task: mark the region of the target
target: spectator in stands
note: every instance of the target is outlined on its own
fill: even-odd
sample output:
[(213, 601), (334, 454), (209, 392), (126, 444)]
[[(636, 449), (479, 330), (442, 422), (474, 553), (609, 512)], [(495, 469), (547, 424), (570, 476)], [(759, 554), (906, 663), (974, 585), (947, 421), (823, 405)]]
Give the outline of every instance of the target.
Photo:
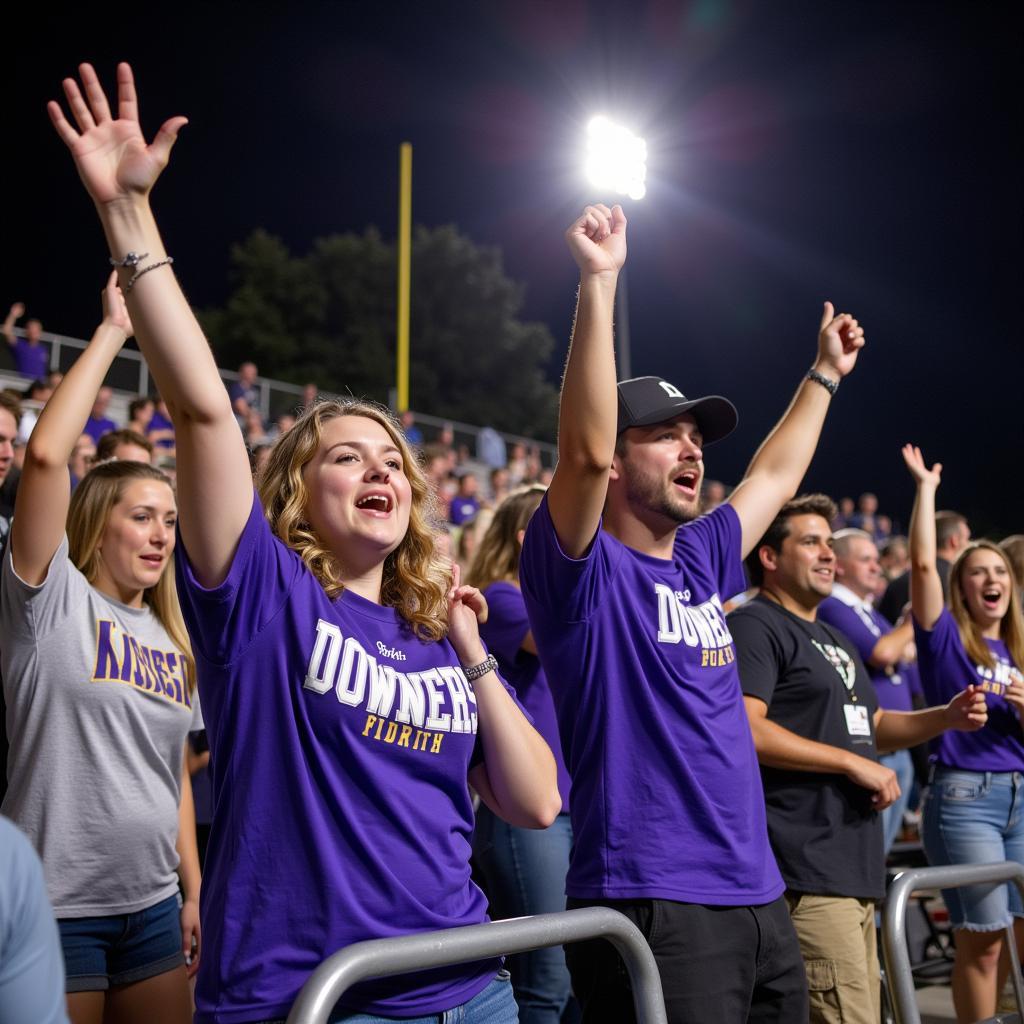
[(839, 499), (837, 513), (836, 517), (832, 525), (834, 530), (842, 529), (853, 525), (851, 521), (855, 514), (855, 505), (854, 500), (850, 497), (843, 497)]
[[(948, 599), (948, 582), (951, 566), (970, 540), (971, 534), (966, 518), (957, 512), (938, 511), (935, 518), (937, 545), (936, 566), (944, 596)], [(903, 614), (910, 601), (911, 572), (909, 570), (890, 582), (879, 604), (879, 611), (890, 621), (897, 621)]]
[(64, 995), (65, 979), (60, 942), (52, 908), (47, 896), (42, 866), (27, 837), (8, 820), (0, 818), (0, 920), (0, 1020), (8, 1022), (25, 1021), (34, 1024), (67, 1024)]
[(490, 495), (489, 500), (490, 505), (495, 508), (499, 507), (511, 494), (510, 480), (507, 468), (503, 466), (491, 469), (489, 476)]
[(716, 508), (724, 502), (726, 498), (726, 490), (725, 486), (722, 482), (715, 480), (706, 480), (702, 492), (702, 513), (706, 513), (711, 511)]
[[(950, 570), (947, 608), (937, 558), (935, 497), (941, 478), (941, 464), (928, 468), (918, 448), (907, 444), (902, 453), (917, 488), (910, 530), (912, 608), (923, 689), (929, 700), (942, 700), (967, 679), (987, 695), (990, 722), (980, 733), (944, 735), (932, 748), (933, 776), (924, 801), (923, 840), (930, 863), (939, 865), (1024, 860), (1024, 814), (1020, 813), (1021, 775), (1024, 771), (1024, 735), (1020, 729), (1024, 707), (1024, 620), (1011, 566), (999, 547), (987, 540), (964, 544)], [(943, 893), (955, 934), (956, 953), (951, 984), (958, 1019), (962, 1024), (993, 1016), (1008, 964), (999, 962), (1004, 927), (1013, 921), (1017, 942), (1024, 943), (1024, 906), (1015, 885), (961, 887)]]
[(256, 382), (258, 371), (256, 364), (250, 361), (242, 363), (238, 370), (238, 378), (228, 386), (228, 393), (231, 400), (231, 405), (240, 428), (245, 432), (251, 423), (250, 413), (255, 410), (259, 415), (260, 401), (260, 392)]
[(147, 435), (158, 453), (174, 458), (176, 447), (174, 426), (171, 420), (169, 411), (162, 397), (158, 394), (155, 399), (155, 408), (148, 425)]
[(129, 420), (125, 427), (147, 436), (155, 408), (154, 400), (147, 396), (142, 396), (131, 401), (128, 408)]
[(306, 409), (312, 405), (317, 401), (319, 394), (318, 385), (312, 381), (304, 385), (302, 393), (302, 398), (300, 408), (300, 412)]
[[(184, 764), (185, 742), (193, 714), (194, 673), (174, 586), (175, 501), (167, 480), (149, 466), (115, 461), (90, 471), (70, 499), (66, 463), (97, 388), (132, 329), (113, 273), (104, 293), (104, 317), (93, 338), (44, 409), (30, 440), (0, 583), (3, 681), (11, 746), (3, 811), (29, 836), (42, 859), (64, 951), (69, 1015), (75, 1024), (102, 1018), (188, 1023), (192, 1014), (185, 955), (199, 956), (199, 871), (191, 796)], [(177, 868), (180, 872), (185, 902), (179, 905)]]
[(1024, 534), (1015, 534), (1005, 538), (1000, 543), (1000, 547), (1006, 556), (1013, 570), (1018, 589), (1024, 594)]
[[(179, 587), (196, 654), (211, 754), (214, 812), (203, 896), (208, 948), (196, 987), (197, 1021), (282, 1018), (324, 953), (362, 939), (483, 921), (484, 897), (471, 883), (467, 858), (473, 811), (467, 781), (493, 809), (518, 825), (544, 827), (554, 819), (559, 803), (552, 755), (495, 673), (477, 632), (482, 598), (435, 561), (426, 505), (430, 493), (414, 456), (386, 409), (357, 401), (316, 403), (276, 445), (254, 495), (245, 446), (209, 347), (175, 280), (147, 199), (184, 118), (170, 119), (147, 148), (137, 121), (131, 69), (118, 66), (119, 116), (113, 121), (95, 72), (88, 64), (80, 68), (91, 114), (72, 79), (63, 84), (82, 131), (72, 128), (55, 102), (48, 109), (95, 204), (112, 253), (145, 252), (150, 263), (128, 298), (141, 349), (175, 415), (183, 548)], [(344, 995), (346, 1011), (410, 1018), (458, 1007), (460, 1020), (506, 1024), (516, 1018), (511, 988), (494, 959), (356, 986)], [(366, 689), (371, 658), (377, 676), (395, 682), (392, 700)]]
[(906, 572), (909, 568), (909, 545), (906, 537), (898, 535), (892, 537), (880, 547), (879, 563), (883, 576), (887, 583)]
[(503, 437), (493, 428), (488, 426), (480, 429), (477, 434), (476, 447), (477, 459), (492, 470), (506, 467), (507, 461), (506, 445)]
[(434, 509), (439, 521), (447, 523), (449, 518), (450, 497), (447, 492), (446, 485), (448, 474), (448, 452), (442, 446), (432, 443), (423, 450), (423, 471), (433, 496)]
[(456, 492), (451, 501), (449, 511), (449, 521), (454, 525), (458, 526), (472, 521), (477, 515), (481, 506), (479, 495), (479, 482), (475, 474), (470, 471), (464, 471), (458, 478), (458, 484)]
[(972, 686), (948, 696), (949, 705), (908, 713), (880, 709), (867, 672), (853, 642), (818, 618), (817, 609), (832, 590), (835, 563), (830, 526), (836, 507), (825, 495), (804, 495), (785, 504), (747, 560), (748, 573), (761, 592), (729, 616), (728, 625), (735, 641), (741, 684), (762, 774), (771, 842), (786, 884), (786, 898), (807, 967), (811, 1024), (877, 1024), (881, 1016), (875, 913), (885, 887), (880, 811), (895, 801), (900, 792), (895, 773), (877, 762), (877, 749), (894, 750), (920, 743), (949, 728), (976, 730), (985, 723), (985, 697)]
[(126, 428), (108, 432), (101, 437), (96, 450), (96, 463), (100, 463), (113, 459), (151, 464), (155, 448), (146, 436), (130, 429)]
[(258, 408), (250, 407), (245, 415), (242, 429), (246, 445), (252, 449), (269, 441), (263, 420)]
[(400, 420), (400, 424), (407, 441), (414, 447), (423, 445), (423, 438), (422, 431), (416, 426), (414, 413), (407, 409), (401, 413)]
[(19, 424), (18, 439), (21, 446), (25, 445), (38, 418), (38, 413), (52, 394), (52, 389), (46, 379), (36, 379), (30, 383), (23, 396), (22, 413), (21, 420)]
[[(868, 533), (851, 528), (837, 531), (832, 536), (835, 582), (830, 595), (819, 606), (817, 616), (821, 622), (838, 630), (851, 641), (868, 670), (878, 706), (885, 711), (908, 712), (914, 710), (912, 680), (914, 674), (913, 627), (910, 617), (906, 617), (895, 627), (872, 606), (881, 573), (877, 546)], [(914, 766), (909, 749), (902, 749), (880, 755), (879, 762), (894, 771), (900, 792), (895, 801), (882, 810), (883, 854), (887, 855), (900, 831), (914, 778)]]
[(295, 415), (290, 412), (283, 412), (278, 415), (275, 421), (271, 436), (275, 439), (289, 430), (295, 425), (296, 419)]
[(111, 387), (101, 386), (97, 393), (86, 423), (83, 432), (89, 434), (97, 444), (102, 436), (107, 432), (118, 429), (118, 424), (106, 415), (112, 395)]
[[(855, 363), (864, 335), (856, 320), (825, 305), (814, 366), (726, 504), (698, 519), (704, 445), (726, 436), (736, 425), (736, 409), (718, 395), (690, 401), (673, 385), (653, 376), (615, 383), (612, 326), (616, 280), (625, 258), (625, 217), (619, 207), (592, 206), (568, 229), (567, 240), (580, 269), (578, 308), (560, 402), (557, 467), (550, 487), (527, 528), (519, 571), (536, 647), (553, 693), (573, 788), (571, 803), (574, 844), (567, 884), (570, 906), (610, 905), (634, 921), (650, 942), (659, 965), (671, 1024), (715, 1020), (801, 1021), (807, 1014), (806, 979), (777, 867), (768, 845), (763, 793), (721, 602), (745, 587), (741, 560), (806, 473), (833, 393)], [(633, 1021), (632, 999), (618, 955), (606, 941), (599, 940), (567, 946), (566, 956), (585, 1019)]]
[(72, 489), (74, 489), (90, 470), (96, 457), (97, 451), (97, 446), (90, 434), (82, 433), (73, 446), (68, 461)]
[(878, 514), (875, 518), (876, 527), (873, 538), (879, 546), (883, 545), (891, 537), (893, 529), (893, 523), (890, 516), (882, 514)]
[(20, 402), (0, 391), (0, 545), (5, 540), (9, 531), (10, 521), (13, 514), (13, 503), (3, 492), (2, 486), (8, 478), (14, 463), (14, 453), (21, 413)]
[[(569, 777), (563, 760), (553, 700), (538, 658), (519, 584), (519, 558), (525, 530), (544, 493), (543, 488), (533, 487), (510, 496), (497, 509), (477, 551), (467, 579), (484, 592), (490, 613), (480, 632), (490, 651), (497, 657), (501, 674), (512, 686), (555, 755), (562, 806), (554, 825), (543, 831), (522, 829), (503, 821), (484, 806), (478, 809), (474, 841), (475, 859), (485, 878), (491, 916), (501, 919), (565, 910), (565, 881), (572, 841), (569, 813)], [(559, 1024), (572, 993), (563, 950), (557, 946), (509, 957), (508, 964), (519, 1007), (519, 1024)]]
[(870, 492), (865, 492), (858, 497), (857, 513), (849, 517), (846, 525), (851, 528), (861, 529), (875, 537), (877, 530), (877, 524), (876, 520), (878, 507), (878, 500), (876, 495)]
[(527, 476), (528, 468), (526, 446), (520, 442), (515, 442), (512, 446), (507, 468), (509, 473), (510, 484), (513, 488), (520, 486)]
[(37, 319), (29, 319), (26, 323), (23, 337), (17, 337), (14, 332), (15, 321), (24, 315), (25, 308), (22, 303), (16, 302), (11, 306), (7, 316), (0, 328), (8, 344), (11, 348), (17, 371), (24, 376), (34, 379), (43, 378), (47, 375), (49, 360), (48, 349), (41, 343), (42, 323)]

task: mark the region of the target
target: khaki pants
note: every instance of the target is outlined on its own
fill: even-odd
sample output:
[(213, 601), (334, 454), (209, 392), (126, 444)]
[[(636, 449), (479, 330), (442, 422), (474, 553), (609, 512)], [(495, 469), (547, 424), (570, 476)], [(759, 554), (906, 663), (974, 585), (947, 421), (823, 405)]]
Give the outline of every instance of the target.
[(805, 963), (809, 990), (811, 1024), (877, 1024), (880, 1020), (880, 970), (878, 961), (874, 901), (787, 892), (786, 899)]

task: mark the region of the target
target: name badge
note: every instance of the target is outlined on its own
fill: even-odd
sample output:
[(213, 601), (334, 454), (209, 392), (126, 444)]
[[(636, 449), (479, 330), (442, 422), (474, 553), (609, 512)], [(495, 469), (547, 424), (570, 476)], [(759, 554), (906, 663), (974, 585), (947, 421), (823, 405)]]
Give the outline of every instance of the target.
[(851, 736), (871, 736), (871, 728), (868, 707), (861, 705), (845, 704), (844, 709), (848, 731)]

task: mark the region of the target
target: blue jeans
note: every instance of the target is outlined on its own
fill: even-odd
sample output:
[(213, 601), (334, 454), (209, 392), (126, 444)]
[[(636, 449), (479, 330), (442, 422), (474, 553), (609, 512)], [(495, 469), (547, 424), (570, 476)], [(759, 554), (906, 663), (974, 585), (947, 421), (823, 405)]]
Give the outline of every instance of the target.
[[(533, 830), (510, 826), (481, 804), (477, 814), (473, 845), (476, 862), (486, 881), (490, 915), (495, 920), (566, 910), (565, 881), (572, 842), (572, 833), (569, 814), (561, 814), (547, 830)], [(511, 956), (507, 960), (522, 1024), (559, 1024), (570, 1002), (571, 986), (563, 948), (549, 947)], [(574, 1004), (564, 1018), (576, 1020)]]
[(895, 802), (881, 812), (884, 837), (884, 851), (887, 855), (900, 832), (904, 813), (909, 800), (914, 779), (914, 764), (909, 750), (903, 749), (890, 754), (879, 756), (880, 763), (892, 769), (896, 774), (901, 793)]
[[(518, 1024), (519, 1019), (508, 972), (503, 970), (479, 993), (466, 1003), (443, 1012), (415, 1018), (393, 1018), (361, 1013), (330, 1017), (331, 1024)], [(259, 1024), (285, 1024), (285, 1020), (265, 1021)]]
[[(1024, 774), (1017, 772), (973, 772), (947, 768), (938, 765), (926, 793), (923, 808), (924, 825), (923, 832), (924, 846), (930, 862), (935, 865), (991, 863), (1007, 860), (1024, 863)], [(1014, 916), (1024, 916), (1020, 896), (1014, 884), (968, 886), (942, 892), (953, 926), (975, 931), (1001, 930)]]

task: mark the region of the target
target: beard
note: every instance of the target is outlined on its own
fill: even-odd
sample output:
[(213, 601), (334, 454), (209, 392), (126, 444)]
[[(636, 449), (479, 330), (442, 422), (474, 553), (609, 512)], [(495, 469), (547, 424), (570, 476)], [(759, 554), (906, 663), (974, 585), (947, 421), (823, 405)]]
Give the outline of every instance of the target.
[(696, 495), (692, 500), (685, 499), (674, 493), (672, 481), (646, 473), (624, 460), (622, 466), (627, 503), (638, 512), (651, 513), (661, 516), (678, 525), (684, 525), (700, 516), (700, 490), (701, 476), (698, 477)]

